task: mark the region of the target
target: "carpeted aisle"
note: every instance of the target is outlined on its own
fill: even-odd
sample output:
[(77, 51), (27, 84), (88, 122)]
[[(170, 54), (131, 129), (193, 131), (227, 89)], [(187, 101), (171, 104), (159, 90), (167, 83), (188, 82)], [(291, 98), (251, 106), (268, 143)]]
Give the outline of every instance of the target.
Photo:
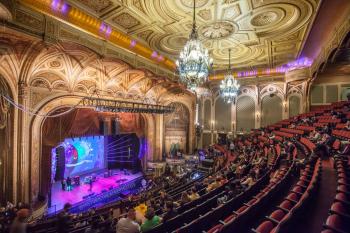
[(329, 208), (330, 208), (334, 198), (336, 194), (336, 183), (337, 185), (336, 176), (336, 172), (333, 167), (333, 163), (329, 160), (322, 160), (322, 174), (319, 189), (314, 200), (310, 204), (310, 206), (305, 214), (304, 220), (299, 223), (295, 232), (302, 233), (320, 233), (322, 230), (322, 225), (325, 221), (328, 215)]

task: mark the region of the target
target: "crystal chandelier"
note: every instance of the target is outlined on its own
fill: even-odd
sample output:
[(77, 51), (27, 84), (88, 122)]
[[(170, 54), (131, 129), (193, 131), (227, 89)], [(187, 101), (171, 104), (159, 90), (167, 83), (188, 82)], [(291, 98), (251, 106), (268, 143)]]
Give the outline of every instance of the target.
[(231, 69), (230, 58), (231, 49), (229, 49), (229, 68), (227, 73), (225, 76), (224, 80), (221, 81), (220, 88), (220, 94), (226, 103), (235, 103), (236, 97), (237, 97), (240, 86), (235, 78), (233, 77)]
[(209, 56), (208, 51), (199, 40), (197, 31), (196, 27), (195, 14), (195, 0), (194, 0), (193, 13), (193, 24), (192, 31), (190, 37), (185, 46), (181, 52), (179, 58), (176, 62), (177, 68), (179, 72), (180, 80), (189, 90), (193, 91), (199, 86), (207, 81), (210, 69), (212, 65), (212, 60)]

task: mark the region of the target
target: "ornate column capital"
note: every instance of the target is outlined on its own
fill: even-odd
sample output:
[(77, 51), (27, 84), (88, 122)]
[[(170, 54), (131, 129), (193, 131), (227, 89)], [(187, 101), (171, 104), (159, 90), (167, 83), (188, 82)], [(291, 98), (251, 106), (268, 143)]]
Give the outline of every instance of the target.
[(18, 93), (19, 97), (24, 98), (26, 98), (29, 94), (29, 86), (27, 85), (28, 84), (22, 81), (21, 80), (18, 84)]

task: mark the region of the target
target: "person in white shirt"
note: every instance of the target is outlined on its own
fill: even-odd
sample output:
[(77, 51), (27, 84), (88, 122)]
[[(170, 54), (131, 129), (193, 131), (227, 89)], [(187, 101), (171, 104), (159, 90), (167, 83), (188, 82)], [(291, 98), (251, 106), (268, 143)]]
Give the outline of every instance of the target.
[(128, 213), (126, 218), (121, 218), (118, 222), (116, 226), (116, 233), (139, 233), (140, 231), (140, 225), (135, 221), (136, 217), (136, 213), (134, 209), (129, 209)]

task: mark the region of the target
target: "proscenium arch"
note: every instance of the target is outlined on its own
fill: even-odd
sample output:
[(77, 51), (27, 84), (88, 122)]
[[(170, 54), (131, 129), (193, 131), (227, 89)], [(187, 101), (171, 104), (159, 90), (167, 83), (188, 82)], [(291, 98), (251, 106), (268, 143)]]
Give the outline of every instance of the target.
[[(46, 195), (46, 193), (41, 193), (40, 194), (43, 176), (41, 168), (42, 162), (42, 131), (45, 120), (45, 118), (40, 116), (33, 116), (30, 122), (30, 156), (31, 154), (30, 162), (31, 166), (29, 181), (30, 179), (30, 194), (29, 194), (31, 198), (35, 197), (39, 194)], [(59, 109), (64, 108), (68, 108), (77, 105), (84, 96), (68, 95), (60, 95), (49, 99), (42, 101), (37, 109), (35, 110), (41, 114), (46, 114), (51, 113)], [(155, 130), (154, 131), (155, 124), (152, 116), (145, 117), (146, 114), (141, 114), (145, 122), (147, 132), (145, 132), (147, 139), (151, 142), (148, 147), (147, 156), (152, 155), (154, 142), (154, 138), (152, 134)]]

